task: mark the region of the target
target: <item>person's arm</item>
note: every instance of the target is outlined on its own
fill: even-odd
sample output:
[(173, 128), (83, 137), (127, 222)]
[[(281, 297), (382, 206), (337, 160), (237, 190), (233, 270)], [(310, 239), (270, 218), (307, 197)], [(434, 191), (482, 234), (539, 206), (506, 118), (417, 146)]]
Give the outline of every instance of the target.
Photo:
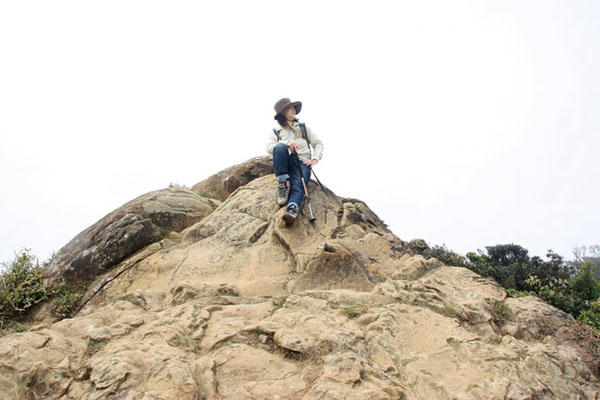
[(312, 159), (315, 160), (320, 161), (322, 157), (324, 148), (322, 141), (313, 133), (311, 129), (307, 126), (306, 128), (307, 130), (307, 134), (311, 144), (314, 150)]

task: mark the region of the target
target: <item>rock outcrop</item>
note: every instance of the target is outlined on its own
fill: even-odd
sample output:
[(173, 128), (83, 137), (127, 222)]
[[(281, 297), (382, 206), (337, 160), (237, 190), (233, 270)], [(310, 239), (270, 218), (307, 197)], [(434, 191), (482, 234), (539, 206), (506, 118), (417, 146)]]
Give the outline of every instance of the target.
[(248, 183), (257, 178), (268, 175), (273, 173), (271, 157), (267, 156), (259, 156), (242, 163), (228, 168), (192, 186), (192, 190), (207, 196), (213, 198), (223, 201), (238, 188)]
[(157, 241), (173, 232), (178, 232), (208, 216), (221, 202), (207, 199), (190, 190), (182, 188), (169, 188), (148, 193), (129, 202), (106, 216), (79, 234), (65, 246), (52, 258), (48, 271), (49, 277), (54, 279), (59, 278), (66, 284), (73, 285), (89, 281), (146, 246)]
[[(283, 209), (275, 204), (276, 181), (272, 174), (249, 180), (211, 208), (189, 226), (177, 225), (181, 232), (137, 250), (110, 265), (92, 270), (100, 274), (89, 288), (82, 307), (75, 317), (0, 339), (0, 392), (5, 398), (136, 399), (464, 399), (599, 398), (598, 372), (582, 361), (582, 349), (564, 339), (564, 333), (574, 325), (572, 318), (532, 297), (509, 299), (503, 287), (464, 268), (448, 266), (428, 256), (426, 242), (418, 240), (406, 242), (396, 237), (363, 201), (341, 198), (311, 182), (308, 187), (317, 220), (311, 224), (304, 215), (290, 228), (279, 222)], [(100, 224), (109, 237), (114, 231), (109, 224)], [(202, 205), (209, 201), (189, 194)], [(177, 191), (165, 191), (164, 196), (176, 195)]]

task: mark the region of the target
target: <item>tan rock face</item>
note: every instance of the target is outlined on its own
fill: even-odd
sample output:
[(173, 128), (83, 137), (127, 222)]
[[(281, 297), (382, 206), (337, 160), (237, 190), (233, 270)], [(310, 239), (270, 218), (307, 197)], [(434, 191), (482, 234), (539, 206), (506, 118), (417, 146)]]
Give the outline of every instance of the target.
[(58, 252), (51, 262), (49, 272), (51, 278), (60, 278), (68, 284), (76, 284), (88, 281), (128, 257), (172, 231), (178, 232), (209, 215), (220, 202), (206, 199), (188, 189), (176, 188), (169, 188), (142, 195), (112, 212), (78, 235)]
[(342, 198), (309, 184), (316, 222), (311, 224), (304, 215), (289, 229), (279, 222), (283, 210), (275, 202), (276, 181), (273, 176), (262, 176), (236, 189), (222, 204), (174, 237), (146, 246), (97, 278), (87, 293), (85, 305), (76, 317), (0, 339), (0, 398), (143, 399), (465, 399), (598, 398), (599, 381), (581, 359), (579, 350), (560, 340), (551, 327), (568, 328), (573, 322), (567, 315), (533, 298), (507, 299), (504, 289), (466, 269), (447, 266), (415, 253), (427, 253), (421, 241), (405, 242), (396, 237), (363, 202)]
[(192, 190), (207, 195), (205, 196), (223, 201), (238, 188), (247, 184), (253, 180), (273, 173), (272, 164), (272, 158), (269, 156), (256, 157), (243, 163), (228, 168), (192, 186)]

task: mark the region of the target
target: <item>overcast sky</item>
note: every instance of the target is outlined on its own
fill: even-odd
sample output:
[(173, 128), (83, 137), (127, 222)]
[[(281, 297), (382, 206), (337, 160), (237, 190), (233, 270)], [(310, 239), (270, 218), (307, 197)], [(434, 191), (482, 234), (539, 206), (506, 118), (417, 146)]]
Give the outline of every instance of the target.
[(315, 169), (321, 181), (338, 195), (363, 199), (401, 239), (423, 238), (430, 244), (443, 244), (461, 253), (496, 244), (517, 243), (542, 257), (549, 248), (570, 259), (572, 247), (600, 243), (599, 171), (600, 119), (600, 2), (594, 1), (252, 1), (5, 1), (0, 3), (0, 227), (0, 262), (12, 259), (16, 250), (27, 247), (42, 260), (106, 214), (139, 195), (176, 183), (190, 186), (227, 167), (261, 154), (273, 122), (273, 105), (281, 96), (304, 102), (300, 117), (325, 143), (324, 157)]

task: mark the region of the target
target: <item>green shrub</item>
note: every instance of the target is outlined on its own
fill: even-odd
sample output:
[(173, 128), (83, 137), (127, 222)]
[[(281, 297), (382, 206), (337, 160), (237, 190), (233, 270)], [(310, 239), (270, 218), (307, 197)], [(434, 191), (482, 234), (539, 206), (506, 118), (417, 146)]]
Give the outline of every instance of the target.
[(582, 264), (579, 274), (572, 280), (572, 289), (581, 299), (592, 301), (598, 299), (600, 296), (600, 282), (595, 277), (597, 267), (596, 264), (590, 261), (587, 261)]
[(589, 308), (581, 312), (578, 317), (578, 320), (600, 331), (600, 299), (592, 302), (588, 302)]
[(538, 297), (550, 304), (572, 315), (577, 318), (581, 317), (590, 322), (589, 325), (594, 326), (593, 320), (598, 312), (591, 309), (591, 305), (596, 303), (600, 294), (600, 283), (594, 276), (596, 267), (594, 263), (587, 261), (582, 266), (577, 276), (571, 279), (558, 279), (554, 278), (545, 283), (535, 275), (531, 275), (525, 282), (525, 285), (535, 291)]
[(356, 303), (352, 303), (341, 308), (348, 318), (353, 319), (358, 317), (363, 314), (366, 310), (367, 309), (364, 305)]
[(451, 266), (467, 267), (466, 261), (467, 261), (466, 257), (451, 250), (447, 248), (445, 244), (441, 245), (443, 246), (435, 245), (431, 248), (431, 256), (436, 258), (446, 265)]
[(579, 314), (578, 320), (588, 325), (589, 325), (597, 330), (600, 330), (600, 312), (595, 312), (591, 310), (586, 310)]
[(18, 322), (10, 321), (0, 325), (0, 337), (6, 336), (11, 334), (23, 332), (27, 330), (27, 325)]
[(48, 298), (51, 293), (51, 289), (44, 283), (43, 276), (43, 267), (39, 265), (35, 257), (30, 254), (30, 250), (24, 248), (11, 263), (3, 263), (4, 270), (0, 273), (0, 322), (3, 328), (13, 323), (22, 321), (28, 312), (37, 304)]
[(510, 318), (511, 314), (510, 308), (504, 302), (496, 301), (494, 305), (494, 308), (493, 313), (496, 320), (504, 320)]
[(510, 296), (514, 298), (518, 298), (522, 297), (531, 296), (535, 295), (535, 293), (531, 291), (521, 291), (514, 289), (510, 288), (506, 290), (509, 295)]
[(505, 288), (525, 291), (529, 289), (525, 283), (531, 275), (535, 275), (543, 286), (554, 280), (570, 278), (569, 268), (565, 263), (562, 257), (550, 250), (546, 253), (547, 261), (536, 256), (530, 257), (527, 249), (515, 244), (504, 244), (494, 246), (487, 246), (485, 252), (480, 250), (476, 253), (472, 252), (467, 253), (466, 267), (483, 276), (492, 278)]
[(61, 319), (69, 318), (76, 312), (83, 297), (86, 291), (86, 286), (78, 286), (70, 288), (66, 287), (56, 294), (52, 307), (52, 313)]
[(468, 264), (468, 268), (485, 277), (491, 277), (501, 285), (506, 288), (513, 288), (519, 290), (526, 289), (520, 285), (529, 276), (531, 271), (530, 258), (527, 250), (520, 246), (515, 244), (503, 244), (505, 245), (487, 246), (485, 252), (478, 250), (478, 254), (471, 252), (467, 253)]
[(529, 287), (536, 292), (537, 296), (541, 299), (555, 307), (564, 311), (576, 317), (584, 310), (587, 309), (586, 301), (578, 296), (571, 288), (571, 281), (566, 279), (552, 279), (545, 285), (536, 275), (532, 275), (525, 281), (525, 285)]

